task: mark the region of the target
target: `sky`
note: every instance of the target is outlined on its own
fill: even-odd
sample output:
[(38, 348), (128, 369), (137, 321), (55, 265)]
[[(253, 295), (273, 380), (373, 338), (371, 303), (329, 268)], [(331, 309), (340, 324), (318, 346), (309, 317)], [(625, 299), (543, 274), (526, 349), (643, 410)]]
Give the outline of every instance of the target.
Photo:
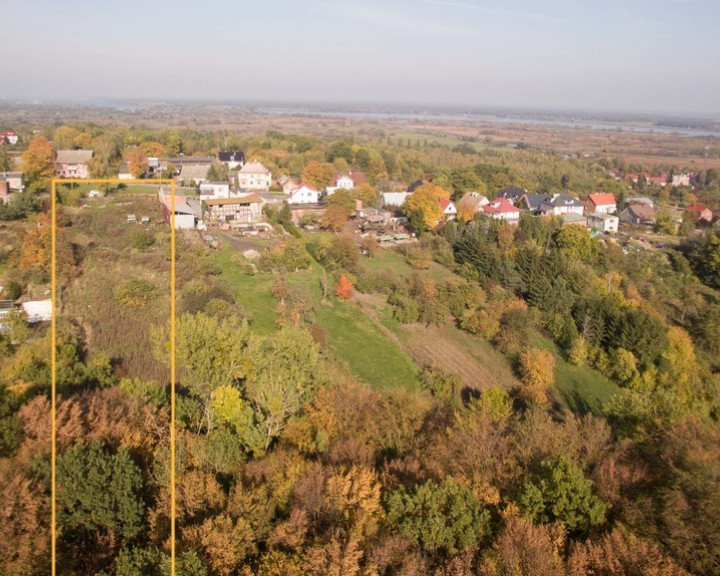
[(0, 98), (55, 100), (154, 99), (375, 103), (644, 112), (720, 117), (720, 0), (265, 0), (261, 2), (204, 0), (113, 0), (0, 0), (3, 40), (0, 49)]

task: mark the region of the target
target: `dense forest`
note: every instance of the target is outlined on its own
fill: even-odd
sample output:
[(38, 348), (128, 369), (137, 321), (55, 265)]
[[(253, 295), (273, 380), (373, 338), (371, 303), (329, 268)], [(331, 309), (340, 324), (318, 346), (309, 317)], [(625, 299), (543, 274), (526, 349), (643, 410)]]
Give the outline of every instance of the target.
[[(177, 574), (185, 576), (315, 575), (654, 576), (720, 573), (720, 230), (680, 226), (676, 241), (658, 250), (629, 250), (557, 220), (524, 214), (516, 227), (472, 215), (434, 227), (419, 204), (407, 212), (420, 241), (391, 249), (345, 234), (329, 219), (314, 233), (292, 224), (282, 210), (268, 216), (285, 233), (257, 244), (259, 258), (248, 258), (229, 244), (214, 252), (194, 234), (178, 234), (176, 250)], [(169, 334), (170, 232), (160, 219), (156, 200), (115, 188), (93, 203), (76, 188), (60, 187), (57, 237), (58, 305), (57, 371), (58, 391), (58, 574), (84, 576), (162, 576), (170, 574)], [(685, 166), (629, 166), (620, 158), (567, 158), (544, 150), (487, 148), (471, 142), (440, 143), (389, 137), (330, 141), (275, 132), (255, 136), (78, 125), (43, 128), (20, 148), (28, 191), (0, 209), (0, 271), (4, 298), (41, 297), (48, 288), (50, 266), (49, 185), (55, 149), (92, 147), (91, 172), (98, 177), (113, 176), (122, 158), (141, 176), (149, 155), (205, 155), (239, 147), (271, 169), (324, 187), (336, 171), (364, 170), (369, 182), (349, 196), (377, 205), (379, 190), (425, 178), (427, 192), (457, 199), (470, 189), (489, 196), (512, 184), (532, 191), (613, 192), (621, 199), (634, 192), (607, 171), (680, 170)], [(44, 323), (28, 325), (21, 313), (10, 313), (0, 337), (0, 575), (47, 574), (50, 561), (50, 331)], [(718, 208), (717, 172), (700, 173), (696, 187), (641, 190), (668, 207), (700, 200)], [(464, 358), (418, 359), (412, 333), (433, 336), (424, 349), (481, 353), (494, 368), (476, 382), (459, 371)], [(128, 212), (154, 214), (147, 228), (129, 227), (123, 219)], [(342, 225), (351, 215), (347, 195), (334, 199)], [(12, 154), (0, 148), (0, 169), (11, 168)], [(228, 169), (218, 164), (214, 176), (226, 179)], [(469, 371), (488, 369), (480, 360)]]

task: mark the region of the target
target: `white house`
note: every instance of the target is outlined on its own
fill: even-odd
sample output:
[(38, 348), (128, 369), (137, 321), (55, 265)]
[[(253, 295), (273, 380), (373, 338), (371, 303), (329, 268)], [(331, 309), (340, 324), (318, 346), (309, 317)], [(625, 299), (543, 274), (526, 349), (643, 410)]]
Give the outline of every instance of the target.
[(125, 180), (129, 180), (133, 179), (133, 175), (130, 171), (128, 163), (124, 161), (119, 164), (118, 169), (118, 179)]
[(240, 167), (244, 164), (245, 160), (244, 152), (241, 150), (234, 150), (236, 151), (219, 152), (218, 157), (219, 161), (227, 165), (231, 170), (236, 169), (239, 165)]
[(555, 215), (559, 216), (565, 214), (575, 213), (583, 216), (584, 208), (583, 203), (577, 198), (565, 193), (556, 193), (541, 203), (540, 208), (541, 215)]
[(443, 199), (438, 201), (439, 202), (443, 212), (443, 217), (448, 220), (453, 219), (457, 216), (457, 210), (453, 202), (447, 199)]
[(230, 185), (226, 182), (205, 182), (199, 185), (200, 197), (201, 200), (206, 200), (220, 198), (230, 198)]
[(404, 204), (407, 197), (411, 195), (411, 192), (382, 192), (383, 201), (383, 205), (400, 207)]
[(19, 135), (13, 130), (7, 130), (0, 133), (0, 144), (3, 145), (7, 144), (8, 145), (13, 145), (13, 146), (17, 144), (19, 140)]
[(587, 226), (602, 233), (613, 234), (617, 233), (619, 225), (619, 218), (618, 216), (606, 213), (594, 213), (587, 216)]
[(674, 187), (679, 187), (683, 186), (688, 187), (691, 185), (691, 175), (686, 173), (676, 174), (672, 175), (671, 185)]
[(518, 223), (520, 218), (520, 209), (512, 204), (506, 197), (499, 197), (488, 204), (482, 207), (483, 213), (496, 220), (501, 220), (510, 223)]
[(238, 174), (238, 184), (241, 189), (257, 191), (266, 191), (270, 188), (272, 180), (271, 172), (258, 161), (254, 160), (244, 164)]
[(290, 204), (315, 204), (319, 202), (320, 193), (317, 189), (302, 182), (291, 194), (287, 201)]
[(50, 321), (52, 317), (52, 301), (48, 299), (49, 300), (35, 301), (28, 301), (22, 304), (22, 307), (26, 314), (28, 323), (35, 323), (45, 321)]

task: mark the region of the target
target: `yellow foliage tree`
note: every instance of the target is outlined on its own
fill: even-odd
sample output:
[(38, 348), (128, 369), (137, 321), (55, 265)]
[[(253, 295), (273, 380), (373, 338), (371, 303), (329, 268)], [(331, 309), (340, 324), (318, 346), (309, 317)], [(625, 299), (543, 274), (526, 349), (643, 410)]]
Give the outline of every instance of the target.
[(555, 360), (553, 354), (546, 349), (532, 348), (520, 354), (520, 373), (523, 385), (521, 392), (521, 396), (529, 402), (540, 403), (546, 403), (548, 399), (547, 394), (549, 388), (552, 384), (554, 379)]
[(432, 229), (442, 217), (442, 209), (439, 203), (440, 200), (449, 199), (449, 193), (441, 187), (428, 182), (418, 187), (412, 195), (408, 196), (403, 207), (403, 210), (410, 220), (411, 226), (419, 231), (423, 227)]
[(30, 141), (28, 147), (22, 157), (22, 167), (25, 179), (31, 191), (48, 188), (54, 171), (54, 152), (51, 144), (43, 135), (35, 135)]
[(303, 181), (317, 188), (321, 189), (330, 185), (335, 174), (335, 170), (332, 164), (328, 163), (320, 162), (313, 160), (306, 165), (302, 173), (302, 177)]

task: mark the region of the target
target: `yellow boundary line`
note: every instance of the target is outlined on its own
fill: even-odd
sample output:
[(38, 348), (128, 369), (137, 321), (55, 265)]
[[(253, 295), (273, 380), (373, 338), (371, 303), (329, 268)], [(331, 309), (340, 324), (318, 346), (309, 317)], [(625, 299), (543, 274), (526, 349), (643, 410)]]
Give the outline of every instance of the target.
[(175, 181), (171, 179), (154, 180), (120, 179), (62, 179), (52, 178), (51, 183), (51, 359), (51, 576), (56, 576), (57, 544), (56, 525), (57, 521), (56, 498), (57, 494), (56, 477), (56, 441), (57, 437), (56, 406), (57, 383), (56, 376), (56, 347), (57, 287), (56, 264), (57, 184), (90, 184), (94, 183), (111, 184), (145, 184), (149, 186), (171, 184), (171, 247), (170, 356), (170, 394), (171, 398), (170, 441), (170, 558), (171, 576), (175, 576), (176, 560), (175, 526), (176, 522), (175, 488), (176, 484), (175, 449), (175, 313), (175, 280), (176, 276), (175, 263), (176, 250), (175, 217)]

